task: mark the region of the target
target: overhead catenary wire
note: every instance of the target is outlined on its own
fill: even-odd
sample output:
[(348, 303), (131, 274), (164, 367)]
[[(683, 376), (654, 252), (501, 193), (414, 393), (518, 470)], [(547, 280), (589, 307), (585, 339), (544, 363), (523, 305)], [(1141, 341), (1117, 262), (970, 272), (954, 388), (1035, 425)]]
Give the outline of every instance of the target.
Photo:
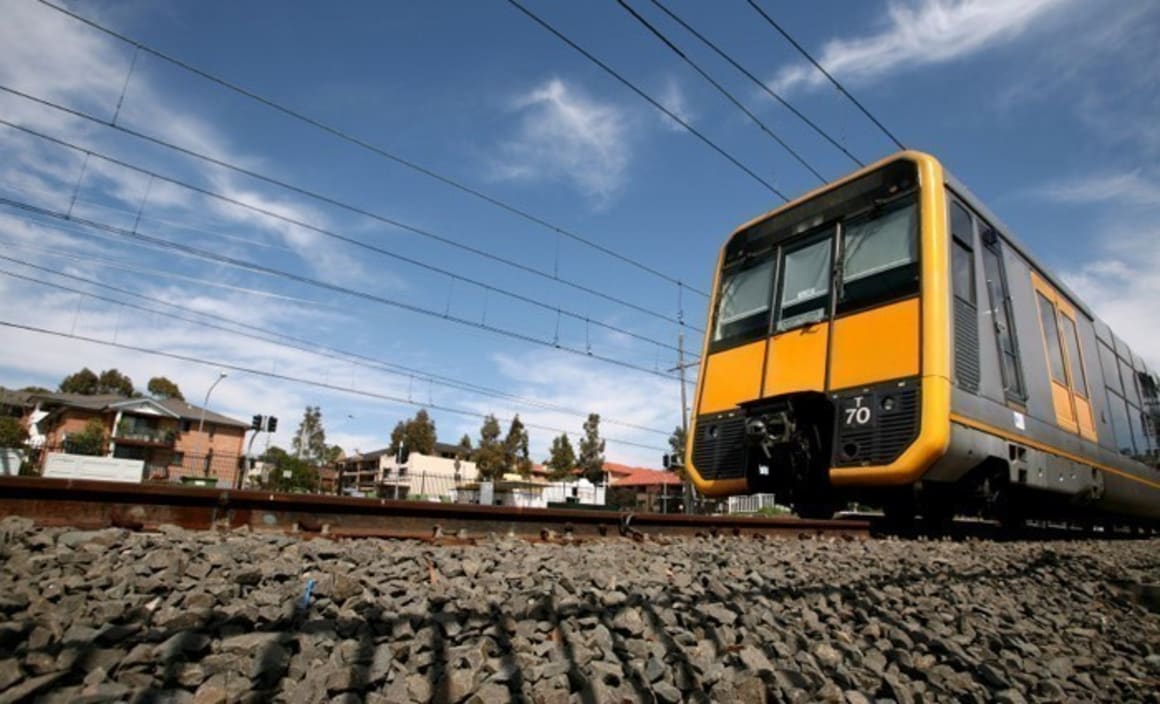
[[(486, 419), (488, 414), (439, 404), (425, 403), (397, 396), (386, 394), (273, 372), (224, 361), (209, 360), (191, 355), (182, 354), (111, 341), (74, 333), (69, 333), (7, 320), (0, 320), (0, 326), (18, 330), (94, 344), (196, 364), (209, 367), (289, 382), (396, 403), (431, 409), (463, 416)], [(604, 437), (609, 443), (665, 452), (665, 448), (613, 437)], [(528, 422), (524, 422), (525, 427), (556, 433), (567, 433), (564, 429)], [(496, 420), (507, 421), (511, 419), (504, 418)]]
[[(203, 195), (316, 233), (332, 239), (466, 283), (497, 293), (544, 310), (561, 314), (578, 321), (587, 321), (591, 319), (590, 315), (551, 305), (538, 299), (472, 278), (452, 271), (334, 231), (202, 187), (137, 166), (108, 155), (0, 118), (0, 124), (61, 146), (71, 149), (147, 176), (152, 180), (164, 181)], [(615, 325), (593, 320), (593, 324), (610, 331), (674, 350), (675, 345)]]
[(836, 139), (812, 120), (801, 112), (793, 105), (734, 59), (714, 42), (706, 37), (659, 0), (650, 0), (650, 2), (746, 77), (779, 103), (820, 136), (859, 166), (865, 166), (864, 162), (852, 153)]
[(525, 7), (516, 0), (506, 0), (514, 7), (593, 63), (683, 128), (714, 151), (786, 203), (789, 199), (784, 193), (704, 134), (649, 95), (614, 69), (565, 35), (555, 27)]
[(885, 135), (901, 150), (906, 148), (900, 140), (889, 130), (829, 72), (798, 42), (777, 22), (763, 10), (756, 0), (746, 0), (751, 7), (800, 53), (820, 72)]
[[(373, 143), (278, 102), (146, 44), (68, 9), (44, 0), (38, 0), (44, 5), (105, 34), (135, 47), (134, 62), (137, 51), (144, 52), (257, 102), (285, 115), (321, 130), (333, 136), (474, 197), (517, 216), (582, 244), (668, 282), (690, 288), (688, 284), (641, 261), (618, 252), (609, 247), (553, 223), (525, 209), (513, 205), (414, 161), (401, 156)], [(707, 298), (707, 293), (694, 288), (689, 289)]]
[(618, 4), (639, 23), (679, 57), (744, 114), (768, 136), (772, 139), (821, 182), (825, 183), (826, 179), (817, 169), (796, 150), (786, 142), (719, 82), (710, 75), (656, 27), (634, 9), (624, 0), (617, 0)]
[[(440, 375), (310, 341), (305, 339), (233, 320), (210, 313), (189, 308), (174, 303), (77, 275), (61, 272), (26, 261), (0, 254), (0, 259), (43, 272), (96, 287), (214, 321), (199, 320), (48, 281), (0, 268), (0, 274), (147, 313), (158, 315), (278, 346), (296, 350), (400, 376), (415, 378), (446, 387), (510, 401), (541, 410), (553, 411), (581, 417), (587, 415), (570, 408)], [(602, 416), (602, 422), (666, 436), (670, 432)], [(245, 330), (232, 329), (230, 324)]]
[(156, 145), (270, 184), (340, 209), (398, 228), (443, 244), (571, 288), (667, 322), (683, 324), (674, 317), (574, 281), (559, 277), (552, 273), (443, 236), (425, 228), (421, 228), (288, 182), (226, 161), (119, 124), (115, 124), (89, 113), (1, 84), (0, 90), (38, 104), (103, 126)]
[(446, 315), (441, 311), (434, 310), (360, 290), (224, 255), (104, 223), (23, 202), (0, 196), (0, 206), (60, 220), (76, 223), (125, 238), (150, 244), (159, 248), (182, 252), (197, 258), (263, 274), (284, 278), (300, 283), (370, 301), (382, 305), (452, 322), (530, 343), (553, 348), (667, 379), (677, 380), (676, 376), (656, 371), (649, 367), (564, 345), (526, 333), (460, 317)]

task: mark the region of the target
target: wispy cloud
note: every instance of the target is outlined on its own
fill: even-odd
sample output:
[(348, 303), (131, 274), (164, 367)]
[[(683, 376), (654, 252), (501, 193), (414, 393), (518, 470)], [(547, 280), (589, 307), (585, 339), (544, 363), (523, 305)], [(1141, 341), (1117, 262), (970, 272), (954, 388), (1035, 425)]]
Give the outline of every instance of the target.
[[(1013, 40), (1035, 27), (1040, 19), (1077, 0), (917, 0), (913, 2), (890, 2), (879, 31), (863, 37), (831, 40), (824, 45), (818, 60), (827, 70), (845, 80), (855, 82), (869, 82), (896, 71), (952, 61)], [(782, 68), (770, 83), (774, 90), (784, 93), (796, 88), (819, 86), (826, 80), (811, 64), (800, 62)]]
[[(549, 404), (573, 410), (569, 412), (521, 407), (516, 403), (490, 399), (467, 402), (467, 406), (481, 413), (492, 413), (507, 418), (517, 411), (524, 422), (566, 430), (574, 443), (580, 437), (584, 415), (589, 412), (599, 412), (606, 420), (601, 423), (601, 436), (662, 448), (667, 446), (666, 436), (640, 428), (669, 432), (679, 423), (679, 386), (675, 382), (630, 371), (610, 370), (597, 362), (552, 351), (535, 351), (523, 354), (500, 354), (493, 357), (497, 376), (513, 394), (535, 398)], [(654, 467), (660, 464), (661, 452), (631, 445), (608, 442), (605, 456), (611, 461)], [(546, 457), (553, 435), (550, 431), (535, 429), (531, 434), (533, 459), (540, 461)], [(474, 437), (478, 434), (478, 422), (467, 422), (463, 428)]]
[(1160, 239), (1160, 226), (1152, 219), (1133, 219), (1105, 228), (1099, 239), (1105, 244), (1092, 260), (1062, 272), (1063, 279), (1089, 307), (1154, 368), (1160, 368), (1160, 328), (1155, 324), (1154, 313), (1156, 303), (1160, 298), (1160, 248), (1156, 244)]
[[(686, 123), (692, 124), (696, 117), (689, 105), (681, 85), (677, 79), (671, 76), (666, 79), (657, 98), (663, 106)], [(671, 118), (664, 114), (658, 113), (663, 125), (669, 129), (682, 132), (686, 129)]]
[(1034, 195), (1053, 202), (1072, 204), (1106, 204), (1122, 206), (1135, 206), (1149, 208), (1160, 206), (1160, 179), (1152, 177), (1138, 170), (1119, 173), (1105, 173), (1052, 183), (1034, 191)]
[(630, 160), (628, 116), (623, 109), (611, 103), (600, 102), (560, 79), (554, 78), (513, 99), (511, 109), (520, 116), (515, 136), (501, 143), (493, 170), (495, 178), (515, 180), (550, 180), (566, 184), (578, 191), (599, 207), (605, 207), (620, 194), (626, 183)]

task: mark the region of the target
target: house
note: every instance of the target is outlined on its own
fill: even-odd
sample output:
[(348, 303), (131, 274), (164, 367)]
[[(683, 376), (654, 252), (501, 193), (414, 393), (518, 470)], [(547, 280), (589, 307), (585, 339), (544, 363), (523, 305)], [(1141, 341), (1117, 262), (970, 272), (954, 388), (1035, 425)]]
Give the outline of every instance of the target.
[[(42, 468), (49, 454), (83, 452), (115, 458), (142, 460), (144, 478), (178, 480), (182, 477), (215, 477), (219, 483), (235, 484), (240, 470), (244, 437), (250, 424), (174, 399), (128, 398), (114, 394), (88, 395), (42, 392), (28, 392), (21, 406), (24, 421), (30, 432), (29, 447), (38, 453), (38, 463)], [(99, 447), (79, 447), (92, 420), (97, 420), (105, 438)], [(10, 409), (21, 402), (11, 394), (27, 392), (6, 392), (3, 403)]]
[(476, 480), (478, 472), (473, 461), (456, 459), (460, 448), (444, 443), (437, 443), (430, 454), (412, 452), (402, 463), (386, 448), (366, 453), (357, 453), (338, 462), (338, 482), (342, 493), (368, 495), (394, 499), (419, 498), (452, 498), (456, 489), (462, 485)]
[(630, 503), (630, 507), (647, 512), (674, 513), (682, 511), (684, 502), (684, 482), (674, 472), (644, 468), (634, 468), (630, 473), (619, 476), (613, 480), (611, 486), (620, 504)]

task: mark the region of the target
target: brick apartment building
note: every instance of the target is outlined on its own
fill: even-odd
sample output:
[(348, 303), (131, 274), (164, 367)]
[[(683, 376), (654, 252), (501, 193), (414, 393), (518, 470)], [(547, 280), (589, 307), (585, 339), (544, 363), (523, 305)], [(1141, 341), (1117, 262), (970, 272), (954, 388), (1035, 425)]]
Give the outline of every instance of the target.
[(249, 424), (208, 410), (204, 411), (204, 431), (198, 431), (204, 409), (175, 399), (129, 398), (113, 394), (91, 395), (0, 390), (0, 412), (20, 418), (29, 433), (28, 448), (34, 452), (38, 465), (42, 467), (48, 453), (73, 451), (71, 438), (84, 432), (93, 418), (99, 420), (106, 439), (105, 456), (144, 461), (144, 478), (177, 480), (186, 476), (214, 476), (221, 482), (236, 482), (243, 451), (243, 440)]

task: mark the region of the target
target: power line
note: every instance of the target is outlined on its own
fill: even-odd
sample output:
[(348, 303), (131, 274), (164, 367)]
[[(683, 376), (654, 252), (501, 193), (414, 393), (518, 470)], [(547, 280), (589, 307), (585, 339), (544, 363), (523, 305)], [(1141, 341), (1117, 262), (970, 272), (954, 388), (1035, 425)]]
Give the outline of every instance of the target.
[(824, 139), (859, 166), (864, 166), (863, 162), (836, 140), (832, 136), (771, 88), (743, 66), (736, 61), (715, 43), (707, 38), (658, 0), (649, 0), (654, 5), (750, 80), (782, 105)]
[[(83, 277), (56, 271), (33, 263), (0, 254), (1, 259), (44, 272), (191, 314), (208, 318), (216, 323), (193, 319), (116, 299), (56, 283), (38, 279), (0, 268), (0, 274), (92, 298), (116, 305), (170, 318), (282, 347), (306, 352), (327, 358), (464, 391), (517, 402), (538, 409), (577, 415), (575, 408), (567, 408), (541, 400), (529, 398), (385, 361), (285, 334), (184, 307), (167, 301)], [(667, 436), (669, 432), (601, 416), (607, 423)], [(250, 333), (232, 329), (226, 325), (234, 325), (254, 332)], [(290, 342), (280, 342), (269, 337), (284, 339)]]
[[(50, 256), (68, 259), (86, 264), (90, 264), (162, 278), (168, 278), (204, 286), (221, 288), (225, 290), (300, 304), (306, 304), (317, 307), (335, 309), (336, 307), (318, 301), (265, 290), (233, 285), (201, 278), (134, 265), (88, 253), (84, 255), (32, 246), (25, 243), (8, 240), (0, 240), (6, 246)], [(58, 225), (55, 229), (61, 232), (75, 232)], [(5, 255), (0, 255), (0, 259), (6, 259)], [(68, 275), (60, 273), (63, 277)]]
[[(644, 263), (564, 228), (522, 209), (398, 155), (356, 136), (293, 109), (138, 41), (67, 9), (43, 0), (39, 0), (42, 4), (151, 55), (163, 60), (329, 134), (477, 198), (554, 232), (569, 238), (671, 283), (689, 288), (687, 284)], [(708, 297), (707, 293), (691, 288), (696, 293)]]
[(392, 299), (267, 266), (226, 256), (119, 227), (44, 208), (28, 203), (0, 197), (0, 205), (14, 209), (61, 220), (73, 222), (129, 239), (147, 243), (160, 248), (182, 252), (195, 257), (251, 271), (279, 277), (370, 301), (383, 305), (453, 322), (530, 343), (558, 349), (615, 365), (668, 379), (677, 379), (672, 375), (626, 361), (597, 354), (562, 344), (557, 340), (542, 339), (530, 334), (495, 326), (482, 321), (470, 320)]
[(804, 47), (800, 44), (753, 0), (746, 0), (765, 20), (817, 69), (876, 126), (900, 149), (906, 148), (899, 140), (850, 93), (824, 68), (816, 61)]
[(389, 225), (502, 264), (547, 280), (552, 281), (665, 321), (681, 325), (681, 320), (576, 282), (560, 277), (556, 274), (532, 267), (484, 250), (368, 210), (235, 164), (199, 152), (106, 120), (73, 108), (0, 84), (0, 90), (36, 103), (95, 123), (151, 143), (194, 158), (273, 185), (364, 217)]
[[(401, 397), (348, 387), (282, 374), (261, 370), (232, 363), (208, 360), (190, 355), (186, 355), (121, 343), (4, 320), (0, 320), (0, 326), (30, 332), (126, 350), (201, 365), (311, 386), (391, 402), (432, 409), (454, 414), (486, 419), (486, 414), (433, 403), (424, 403)], [(652, 450), (666, 451), (668, 449), (608, 436), (606, 442)], [(567, 433), (563, 429), (531, 423), (525, 423), (526, 427), (557, 433)]]
[(819, 172), (799, 153), (788, 144), (743, 104), (731, 93), (690, 58), (657, 28), (623, 0), (617, 0), (618, 4), (629, 13), (632, 17), (699, 74), (704, 79), (741, 111), (768, 136), (784, 149), (796, 160), (822, 183), (826, 182), (825, 177)]
[(107, 155), (8, 121), (0, 117), (1, 124), (55, 144), (159, 180), (174, 184), (192, 191), (322, 235), (335, 240), (416, 266), (435, 273), (497, 293), (544, 310), (666, 348), (676, 351), (676, 346), (624, 328), (595, 320), (589, 316), (557, 306), (553, 306), (537, 299), (454, 272), (333, 231), (290, 217), (269, 209), (247, 203), (229, 196), (134, 165)]
[(781, 199), (788, 202), (789, 198), (775, 186), (771, 184), (687, 122), (665, 107), (607, 64), (590, 53), (540, 17), (526, 8), (516, 0), (506, 0), (514, 7), (582, 55), (685, 129), (691, 134)]

